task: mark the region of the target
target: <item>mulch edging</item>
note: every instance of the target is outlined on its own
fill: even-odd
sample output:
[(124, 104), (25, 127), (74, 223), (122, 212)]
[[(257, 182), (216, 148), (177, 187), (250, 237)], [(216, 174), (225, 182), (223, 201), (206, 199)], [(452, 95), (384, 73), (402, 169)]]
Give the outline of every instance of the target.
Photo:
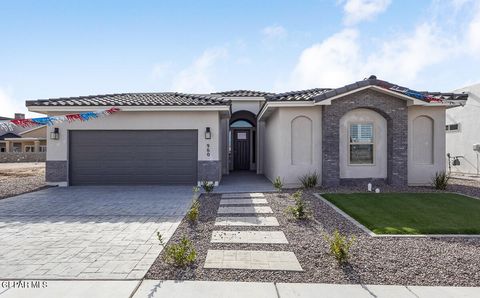
[[(322, 189), (304, 193), (304, 197), (310, 205), (315, 220), (305, 221), (295, 221), (288, 218), (283, 211), (294, 202), (290, 197), (291, 192), (266, 194), (266, 198), (274, 213), (266, 216), (275, 216), (280, 223), (279, 227), (214, 227), (221, 195), (200, 196), (201, 207), (199, 224), (192, 226), (184, 219), (170, 241), (177, 241), (186, 234), (193, 242), (197, 250), (197, 261), (195, 265), (185, 269), (175, 268), (163, 262), (163, 251), (145, 276), (149, 279), (202, 280), (223, 281), (291, 282), (386, 284), (415, 285), (470, 286), (480, 286), (480, 239), (436, 238), (374, 238), (366, 234), (326, 204), (314, 196), (314, 192), (342, 192), (346, 189)], [(202, 269), (208, 249), (242, 249), (285, 250), (294, 251), (304, 271), (300, 272), (216, 269)], [(275, 245), (253, 244), (210, 244), (211, 232), (215, 230), (282, 230), (290, 244)], [(340, 267), (328, 251), (328, 245), (322, 236), (326, 233), (330, 233), (336, 229), (355, 238), (351, 261), (346, 265)], [(404, 188), (384, 187), (381, 191), (432, 191), (432, 188)], [(466, 194), (478, 196), (476, 189), (470, 188)], [(357, 191), (361, 189), (350, 189), (348, 191)], [(453, 191), (461, 192), (454, 188)]]

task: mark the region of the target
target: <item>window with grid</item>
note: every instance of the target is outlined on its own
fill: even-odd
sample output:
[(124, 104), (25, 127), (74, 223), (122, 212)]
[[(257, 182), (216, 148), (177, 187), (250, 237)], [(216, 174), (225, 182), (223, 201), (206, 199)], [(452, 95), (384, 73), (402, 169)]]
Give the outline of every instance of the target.
[(349, 133), (349, 160), (350, 164), (357, 165), (365, 165), (374, 163), (374, 144), (373, 123), (356, 123), (354, 124), (350, 124)]

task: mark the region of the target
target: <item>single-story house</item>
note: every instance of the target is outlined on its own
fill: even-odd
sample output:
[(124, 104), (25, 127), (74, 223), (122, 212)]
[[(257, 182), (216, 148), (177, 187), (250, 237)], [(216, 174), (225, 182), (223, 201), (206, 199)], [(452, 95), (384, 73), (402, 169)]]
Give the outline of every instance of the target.
[[(47, 130), (46, 126), (40, 126), (32, 128), (27, 128), (16, 126), (13, 129), (8, 131), (0, 130), (0, 153), (46, 153), (46, 134)], [(0, 121), (19, 119), (24, 119), (25, 115), (21, 113), (15, 113), (14, 118), (4, 117), (0, 117)]]
[(45, 153), (47, 148), (46, 136), (47, 128), (44, 124), (44, 126), (34, 127), (19, 133), (16, 136), (12, 133), (7, 133), (1, 142), (4, 146), (0, 146), (1, 152), (26, 153)]
[(63, 123), (49, 127), (49, 131), (58, 130), (59, 138), (47, 140), (46, 180), (49, 184), (66, 185), (110, 184), (196, 184), (204, 180), (219, 183), (223, 176), (235, 171), (254, 171), (265, 176), (270, 180), (280, 177), (286, 186), (297, 186), (301, 175), (315, 172), (323, 185), (329, 186), (373, 180), (396, 185), (418, 185), (429, 184), (434, 173), (445, 170), (445, 109), (467, 100), (465, 94), (417, 92), (372, 77), (337, 89), (321, 88), (277, 94), (263, 92), (240, 90), (208, 94), (144, 93), (115, 94), (26, 101), (29, 111), (53, 115), (58, 115), (118, 107), (122, 111), (105, 118), (82, 122)]

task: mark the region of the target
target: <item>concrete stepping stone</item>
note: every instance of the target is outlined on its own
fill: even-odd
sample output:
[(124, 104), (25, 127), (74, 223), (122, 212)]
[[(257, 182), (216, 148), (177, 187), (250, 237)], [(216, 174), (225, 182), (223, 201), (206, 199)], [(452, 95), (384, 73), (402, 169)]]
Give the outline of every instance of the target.
[(267, 206), (253, 206), (237, 207), (239, 206), (233, 207), (224, 207), (220, 206), (217, 212), (219, 214), (256, 214), (273, 213), (273, 212), (271, 208)]
[(222, 194), (222, 199), (226, 199), (243, 198), (263, 198), (265, 197), (263, 193), (231, 193), (227, 194)]
[(268, 204), (267, 200), (266, 199), (256, 198), (245, 198), (243, 199), (223, 199), (220, 201), (220, 205), (234, 205), (236, 204), (241, 205), (245, 205), (264, 204)]
[(288, 244), (288, 241), (285, 235), (282, 231), (213, 231), (210, 243), (244, 243), (275, 244)]
[(269, 251), (247, 250), (208, 250), (204, 268), (221, 269), (236, 269), (259, 270), (303, 271), (294, 253), (289, 251)]
[(274, 217), (260, 217), (253, 216), (249, 217), (217, 217), (215, 224), (217, 226), (279, 226), (278, 220)]

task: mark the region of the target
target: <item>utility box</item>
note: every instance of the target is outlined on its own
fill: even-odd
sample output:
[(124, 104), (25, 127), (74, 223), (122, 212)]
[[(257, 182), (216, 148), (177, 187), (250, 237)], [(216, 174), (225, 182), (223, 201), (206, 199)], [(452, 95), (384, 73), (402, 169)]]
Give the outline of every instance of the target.
[(473, 146), (473, 150), (479, 152), (480, 152), (480, 144), (474, 144)]

